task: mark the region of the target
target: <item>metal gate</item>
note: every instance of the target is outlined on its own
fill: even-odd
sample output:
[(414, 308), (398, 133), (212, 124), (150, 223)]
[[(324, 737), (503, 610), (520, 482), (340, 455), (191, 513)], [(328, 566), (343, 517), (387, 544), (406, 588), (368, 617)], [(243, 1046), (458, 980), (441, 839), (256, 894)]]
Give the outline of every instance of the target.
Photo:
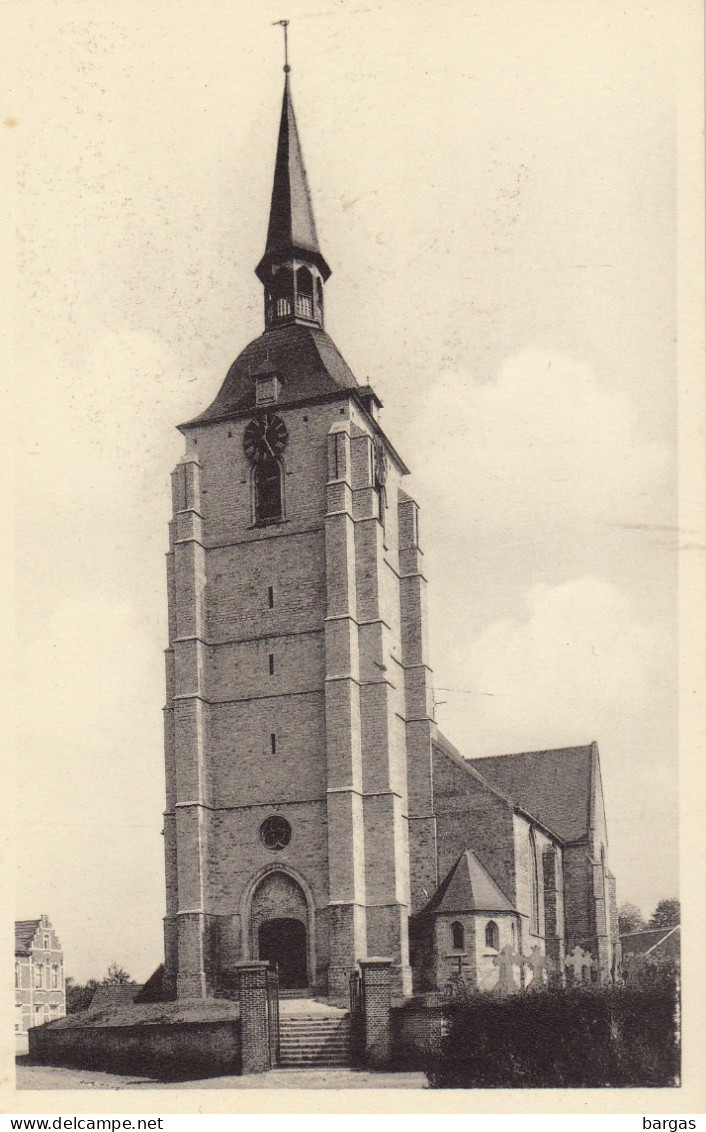
[(350, 1015), (350, 1046), (353, 1063), (359, 1063), (363, 1060), (365, 1039), (363, 988), (362, 976), (359, 968), (355, 968), (350, 972), (349, 987)]
[(279, 1005), (279, 978), (278, 969), (276, 965), (266, 971), (267, 987), (268, 1032), (270, 1067), (274, 1068), (279, 1064), (280, 1044)]

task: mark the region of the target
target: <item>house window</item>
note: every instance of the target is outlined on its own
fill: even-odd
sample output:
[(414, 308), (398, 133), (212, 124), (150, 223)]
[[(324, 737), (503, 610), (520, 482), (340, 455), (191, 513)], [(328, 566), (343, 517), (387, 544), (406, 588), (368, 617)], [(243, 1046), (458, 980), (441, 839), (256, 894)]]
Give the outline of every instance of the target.
[(271, 458), (259, 464), (254, 469), (254, 500), (255, 522), (261, 522), (273, 521), (283, 518), (282, 468), (278, 460)]
[(499, 949), (499, 931), (497, 923), (493, 921), (489, 921), (485, 930), (485, 939), (486, 947), (498, 951)]
[(34, 966), (33, 985), (35, 989), (43, 989), (43, 967), (40, 963)]
[(58, 965), (52, 965), (51, 970), (51, 989), (58, 989), (59, 985), (59, 969)]
[(43, 945), (44, 949), (50, 949), (51, 945), (51, 939), (50, 935), (46, 934), (43, 937)]
[(513, 950), (517, 950), (517, 929), (514, 920), (511, 924), (511, 941)]
[(21, 987), (21, 967), (19, 962), (15, 962), (15, 987), (17, 988)]
[(463, 924), (457, 921), (451, 924), (452, 946), (454, 950), (464, 950), (465, 946), (465, 936)]
[(16, 1003), (15, 1010), (15, 1025), (14, 1027), (16, 1032), (21, 1032), (23, 1027), (23, 1009), (21, 1003)]

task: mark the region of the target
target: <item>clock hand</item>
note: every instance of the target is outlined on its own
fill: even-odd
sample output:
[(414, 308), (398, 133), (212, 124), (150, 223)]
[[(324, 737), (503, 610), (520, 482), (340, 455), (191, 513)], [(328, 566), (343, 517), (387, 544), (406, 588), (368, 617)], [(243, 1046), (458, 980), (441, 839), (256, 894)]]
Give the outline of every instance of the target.
[(266, 436), (267, 435), (263, 435), (263, 440), (272, 457), (275, 458), (275, 454)]

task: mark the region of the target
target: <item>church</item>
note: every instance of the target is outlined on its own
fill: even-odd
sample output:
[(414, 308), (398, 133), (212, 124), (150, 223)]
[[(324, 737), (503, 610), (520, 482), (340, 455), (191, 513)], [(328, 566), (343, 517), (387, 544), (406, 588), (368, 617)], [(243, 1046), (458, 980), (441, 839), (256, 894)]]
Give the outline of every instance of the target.
[(281, 987), (338, 1000), (347, 995), (351, 971), (362, 958), (389, 957), (397, 997), (444, 987), (457, 974), (471, 987), (491, 991), (498, 981), (497, 955), (511, 947), (521, 985), (523, 956), (541, 955), (563, 979), (565, 958), (577, 946), (592, 956), (594, 978), (609, 980), (620, 963), (615, 886), (607, 861), (607, 835), (597, 744), (478, 759), (462, 755), (440, 732), (434, 720), (424, 569), (417, 504), (407, 488), (409, 467), (378, 419), (381, 403), (370, 385), (360, 385), (325, 329), (326, 286), (331, 270), (319, 245), (290, 87), (287, 65), (265, 248), (255, 273), (262, 288), (264, 329), (234, 360), (213, 403), (181, 427), (186, 450), (172, 477), (173, 510), (168, 557), (169, 634), (165, 719), (166, 797), (164, 832), (166, 865), (165, 992), (179, 998), (216, 996), (231, 984), (238, 961), (259, 958), (278, 965)]

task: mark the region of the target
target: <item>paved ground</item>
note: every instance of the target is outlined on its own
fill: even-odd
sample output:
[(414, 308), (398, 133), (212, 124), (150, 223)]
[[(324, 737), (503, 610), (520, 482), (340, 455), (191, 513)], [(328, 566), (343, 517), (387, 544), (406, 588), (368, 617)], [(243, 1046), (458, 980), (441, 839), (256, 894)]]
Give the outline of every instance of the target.
[(16, 1087), (21, 1090), (84, 1089), (104, 1090), (131, 1089), (248, 1089), (256, 1088), (315, 1089), (422, 1089), (427, 1087), (426, 1076), (420, 1072), (374, 1072), (351, 1069), (280, 1069), (252, 1077), (233, 1076), (166, 1083), (144, 1078), (57, 1067), (29, 1065), (25, 1057), (17, 1057)]
[(310, 1016), (314, 1015), (342, 1017), (348, 1013), (348, 1009), (310, 998), (300, 998), (290, 999), (280, 998), (279, 1003), (280, 1016), (294, 1016), (303, 1015)]

